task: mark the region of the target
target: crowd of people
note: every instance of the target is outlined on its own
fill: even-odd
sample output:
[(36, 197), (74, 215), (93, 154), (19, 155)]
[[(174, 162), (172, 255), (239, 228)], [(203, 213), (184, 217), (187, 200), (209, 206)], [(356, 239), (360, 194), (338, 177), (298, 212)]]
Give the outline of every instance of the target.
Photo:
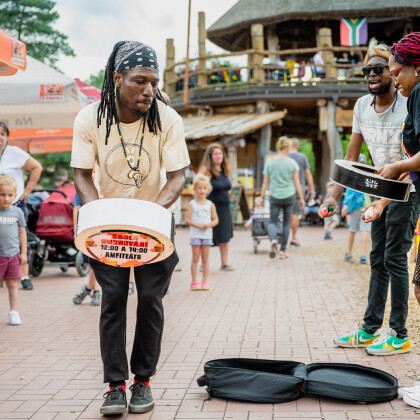
[[(299, 58), (292, 56), (288, 56), (283, 59), (279, 58), (276, 62), (269, 59), (265, 59), (263, 64), (270, 67), (264, 71), (266, 80), (281, 81), (286, 81), (297, 78), (307, 80), (326, 77), (324, 50), (318, 50), (314, 56), (309, 59)], [(253, 81), (253, 69), (250, 69), (248, 76), (243, 69), (242, 73), (240, 67), (235, 67), (229, 63), (219, 63), (212, 59), (209, 66), (207, 78), (207, 84), (234, 83), (246, 80)], [(360, 70), (362, 62), (362, 58), (358, 52), (345, 52), (339, 57), (334, 59), (335, 64), (342, 67), (339, 74), (348, 78), (357, 77), (364, 77)], [(185, 66), (177, 68), (176, 74), (177, 80), (175, 87), (177, 92), (184, 90), (185, 76)], [(197, 87), (199, 69), (198, 65), (194, 65), (189, 70), (189, 88), (193, 88)]]
[[(287, 246), (299, 247), (299, 221), (304, 217), (324, 221), (324, 240), (332, 239), (334, 229), (344, 220), (349, 229), (348, 248), (343, 260), (352, 261), (356, 233), (360, 231), (362, 236), (361, 264), (368, 264), (367, 247), (370, 236), (372, 243), (370, 258), (371, 272), (367, 305), (363, 319), (354, 331), (333, 340), (338, 347), (362, 347), (372, 356), (385, 356), (411, 351), (411, 346), (406, 325), (408, 310), (409, 282), (407, 253), (411, 247), (420, 208), (420, 32), (413, 32), (390, 47), (374, 40), (370, 43), (363, 70), (370, 92), (356, 101), (352, 133), (345, 159), (367, 163), (360, 151), (365, 143), (373, 162), (385, 179), (404, 179), (409, 173), (413, 186), (407, 203), (374, 198), (348, 189), (342, 199), (344, 188), (332, 183), (327, 183), (325, 199), (316, 189), (306, 156), (299, 152), (299, 139), (281, 136), (276, 143), (277, 153), (265, 162), (261, 195), (256, 201), (256, 211), (263, 215), (268, 202), (269, 258), (288, 259)], [(156, 53), (152, 48), (139, 42), (121, 41), (116, 44), (107, 62), (101, 100), (83, 109), (75, 119), (71, 166), (74, 170), (74, 184), (64, 172), (56, 182), (56, 188), (73, 187), (77, 190), (74, 205), (74, 220), (81, 206), (101, 198), (129, 198), (150, 201), (170, 209), (178, 199), (185, 185), (185, 170), (190, 164), (181, 118), (167, 103), (158, 88), (159, 76)], [(105, 415), (122, 414), (128, 408), (131, 413), (146, 413), (155, 407), (149, 380), (155, 373), (160, 354), (164, 316), (162, 302), (179, 259), (176, 250), (169, 257), (156, 263), (137, 266), (133, 269), (138, 301), (136, 325), (130, 367), (134, 377), (130, 400), (127, 404), (126, 382), (129, 378), (129, 365), (125, 348), (127, 297), (130, 292), (130, 268), (118, 268), (90, 258), (89, 282), (73, 297), (74, 304), (81, 304), (87, 296), (91, 296), (91, 306), (101, 306), (100, 329), (100, 345), (105, 381), (110, 385), (100, 412)], [(210, 291), (209, 252), (211, 246), (218, 246), (220, 253), (220, 270), (227, 272), (235, 270), (229, 263), (229, 242), (234, 235), (229, 191), (233, 188), (229, 176), (232, 172), (222, 144), (215, 143), (208, 146), (193, 182), (193, 199), (188, 205), (184, 221), (190, 227), (191, 262), (191, 291)], [(6, 124), (0, 122), (0, 278), (5, 280), (10, 300), (9, 323), (16, 326), (22, 323), (18, 310), (18, 280), (26, 290), (34, 289), (27, 271), (28, 251), (26, 233), (28, 196), (38, 184), (42, 166), (25, 152), (8, 144), (9, 131)], [(420, 388), (417, 382), (414, 387), (399, 389), (408, 404), (420, 407)], [(389, 285), (391, 290), (391, 311), (388, 328), (381, 333)], [(420, 304), (420, 258), (418, 258), (413, 281), (417, 299)], [(23, 169), (30, 173), (24, 184)], [(142, 66), (138, 66), (138, 54), (143, 56)], [(202, 280), (198, 282), (200, 257)], [(136, 146), (127, 153), (129, 141)], [(145, 153), (149, 155), (151, 164), (144, 160)], [(402, 126), (402, 151), (400, 147), (400, 130)], [(162, 186), (162, 171), (166, 176)]]

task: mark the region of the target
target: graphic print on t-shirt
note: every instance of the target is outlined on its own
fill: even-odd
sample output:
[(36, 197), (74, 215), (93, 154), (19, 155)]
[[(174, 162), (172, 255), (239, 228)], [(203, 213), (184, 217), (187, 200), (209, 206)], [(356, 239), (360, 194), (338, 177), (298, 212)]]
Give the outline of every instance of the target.
[(128, 164), (125, 158), (123, 149), (121, 144), (118, 144), (110, 150), (105, 159), (105, 172), (111, 179), (119, 184), (140, 188), (152, 169), (152, 161), (151, 156), (144, 147), (142, 147), (140, 164), (137, 170), (131, 168), (136, 168), (138, 156), (139, 156), (139, 144), (131, 143), (127, 143), (125, 146), (129, 163), (130, 163), (131, 167)]
[(352, 133), (361, 133), (372, 157), (374, 166), (379, 167), (401, 160), (402, 156), (400, 144), (400, 129), (407, 115), (407, 98), (397, 95), (392, 105), (387, 108), (384, 112), (376, 112), (374, 104), (374, 95), (368, 94), (358, 99), (354, 108), (353, 123)]
[(392, 126), (390, 122), (388, 128), (386, 123), (373, 120), (360, 122), (360, 126), (364, 139), (367, 144), (376, 166), (380, 166), (401, 160), (400, 137), (400, 129)]

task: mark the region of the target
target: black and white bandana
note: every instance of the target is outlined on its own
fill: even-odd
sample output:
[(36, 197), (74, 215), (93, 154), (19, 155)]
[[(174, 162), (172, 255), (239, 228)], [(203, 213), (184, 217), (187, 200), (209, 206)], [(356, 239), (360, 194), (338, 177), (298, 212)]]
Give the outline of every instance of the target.
[(120, 72), (126, 69), (137, 67), (149, 67), (154, 68), (158, 71), (158, 65), (157, 58), (155, 50), (148, 46), (140, 42), (134, 41), (126, 41), (118, 50), (115, 58), (114, 71), (116, 72)]

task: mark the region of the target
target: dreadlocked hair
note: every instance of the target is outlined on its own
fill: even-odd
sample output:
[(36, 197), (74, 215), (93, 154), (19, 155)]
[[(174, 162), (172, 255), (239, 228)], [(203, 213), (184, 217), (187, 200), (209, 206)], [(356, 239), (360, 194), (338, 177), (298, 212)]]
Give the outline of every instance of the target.
[(391, 51), (397, 62), (404, 65), (413, 65), (420, 64), (420, 32), (412, 32), (403, 38), (392, 46)]
[[(115, 59), (119, 48), (126, 42), (121, 40), (120, 42), (116, 43), (108, 60), (105, 70), (104, 80), (101, 92), (101, 98), (97, 114), (97, 123), (98, 129), (101, 124), (104, 117), (106, 120), (106, 133), (105, 144), (107, 145), (112, 125), (119, 122), (116, 110), (115, 97), (115, 85), (113, 76)], [(157, 89), (157, 93), (153, 100), (150, 108), (145, 116), (149, 130), (153, 135), (157, 134), (157, 130), (162, 131), (162, 127), (159, 113), (157, 100), (159, 100), (165, 104), (167, 104), (162, 95), (159, 89)], [(119, 72), (123, 75), (127, 73), (130, 69)]]

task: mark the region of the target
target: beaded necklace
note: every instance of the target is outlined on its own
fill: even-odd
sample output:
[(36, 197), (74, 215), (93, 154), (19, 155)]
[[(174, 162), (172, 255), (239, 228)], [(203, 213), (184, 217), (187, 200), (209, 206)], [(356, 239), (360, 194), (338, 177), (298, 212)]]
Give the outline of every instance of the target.
[[(146, 117), (144, 119), (141, 138), (139, 146), (139, 153), (136, 166), (134, 168), (131, 164), (127, 154), (126, 147), (120, 128), (118, 120), (117, 123), (117, 127), (125, 158), (127, 163), (131, 170), (127, 173), (128, 178), (133, 179), (137, 188), (140, 188), (143, 182), (144, 178), (143, 174), (138, 169), (140, 164), (142, 147), (143, 142), (145, 133)], [(134, 141), (135, 144), (137, 138), (140, 131), (140, 125)]]

